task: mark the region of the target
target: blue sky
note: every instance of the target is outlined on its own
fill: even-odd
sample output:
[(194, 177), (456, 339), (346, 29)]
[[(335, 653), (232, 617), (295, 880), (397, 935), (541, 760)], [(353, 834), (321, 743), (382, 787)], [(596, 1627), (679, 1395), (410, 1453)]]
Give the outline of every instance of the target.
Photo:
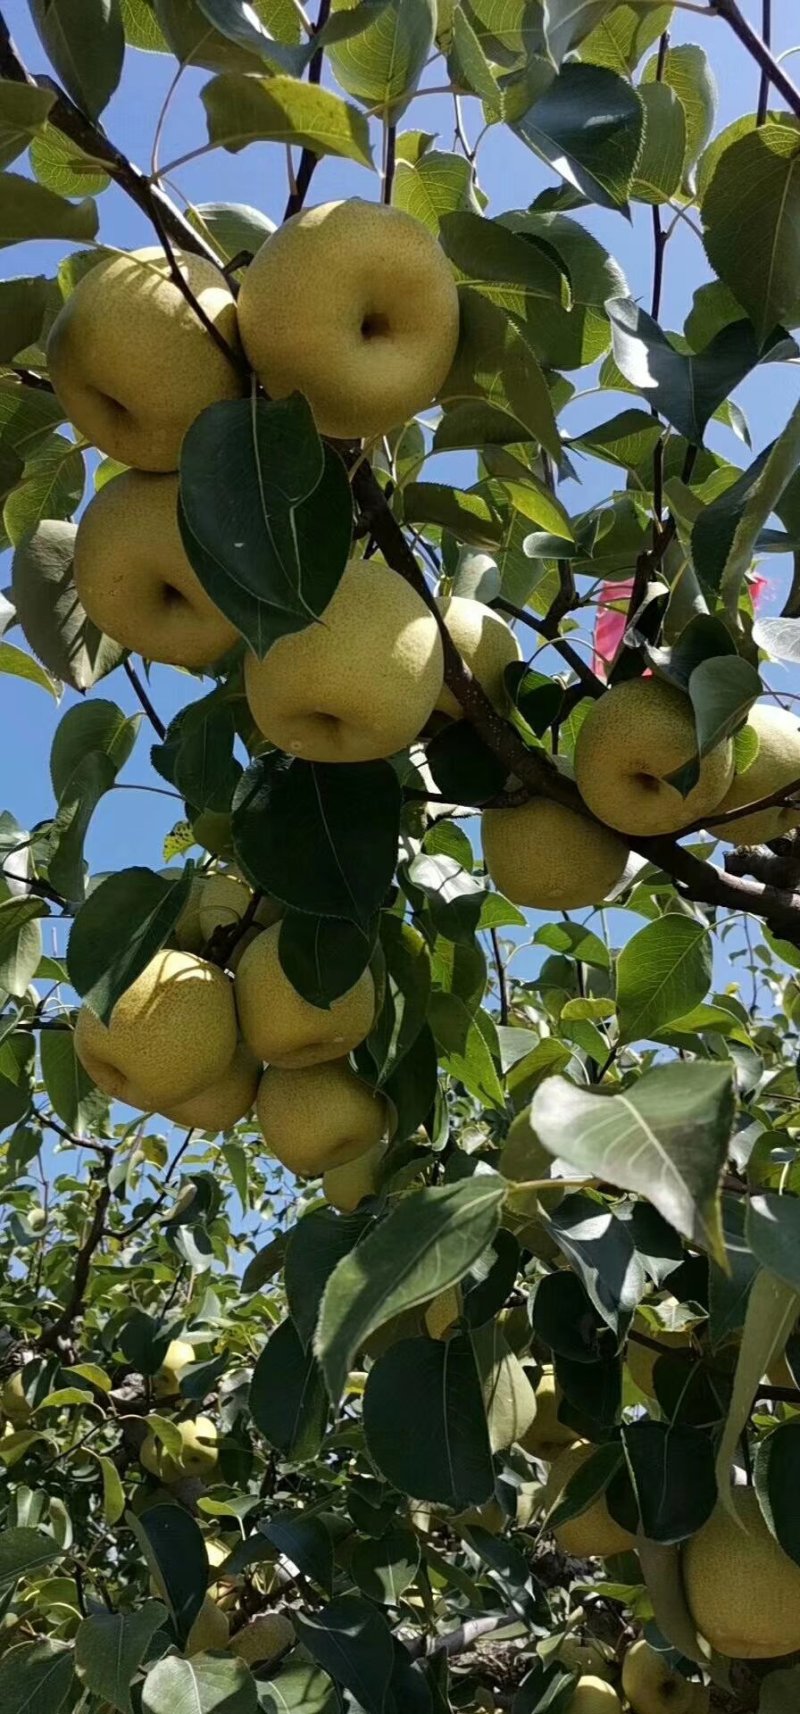
[[(58, 708), (40, 689), (0, 675), (0, 729), (4, 735), (1, 803), (26, 827), (52, 813), (47, 765), (50, 743), (61, 713), (75, 699), (69, 691)], [(145, 792), (127, 790), (110, 793), (95, 815), (86, 848), (94, 870), (140, 863), (160, 867), (163, 838), (182, 811), (179, 803)], [(287, 195), (283, 150), (273, 146), (256, 146), (236, 156), (217, 151), (180, 170), (176, 177), (183, 193), (196, 201), (226, 200), (251, 203), (279, 219)], [(129, 51), (122, 86), (103, 116), (106, 129), (117, 144), (140, 165), (149, 163), (156, 119), (175, 66), (171, 59)], [(695, 40), (709, 51), (719, 86), (718, 128), (756, 105), (758, 73), (723, 22), (678, 12), (672, 41)], [(527, 205), (555, 177), (520, 143), (499, 126), (487, 134), (479, 156), (479, 178), (493, 214)], [(625, 268), (633, 295), (649, 300), (652, 247), (650, 209), (637, 205), (631, 226), (620, 216), (599, 210), (580, 215)], [(737, 396), (749, 415), (756, 449), (775, 434), (788, 414), (796, 394), (796, 370), (771, 366), (744, 383)], [(681, 223), (668, 248), (663, 318), (666, 326), (681, 327), (695, 288), (709, 275), (698, 239)], [(169, 160), (205, 141), (204, 113), (196, 94), (210, 74), (189, 72), (182, 80), (165, 129), (160, 158)], [(152, 231), (132, 203), (112, 187), (99, 200), (102, 239), (126, 249), (154, 241)], [(378, 179), (358, 166), (325, 159), (317, 170), (311, 200), (319, 202), (342, 196), (379, 194)], [(449, 98), (433, 95), (416, 101), (400, 126), (438, 133), (440, 148), (453, 147), (453, 107)], [(168, 668), (154, 667), (151, 682), (152, 697), (164, 720), (204, 689), (201, 682)], [(14, 247), (5, 253), (5, 275), (55, 271), (64, 245), (49, 243)], [(32, 70), (44, 70), (44, 58), (22, 0), (14, 0), (5, 10), (23, 56)], [(615, 474), (609, 467), (583, 462), (584, 488), (565, 492), (566, 503), (580, 509), (610, 489)], [(624, 399), (594, 396), (571, 407), (563, 420), (568, 430), (605, 419), (625, 403)], [(150, 730), (144, 723), (136, 749), (120, 780), (126, 786), (157, 783), (149, 764)], [(775, 51), (788, 48), (795, 0), (775, 0)], [(129, 712), (136, 708), (125, 677), (118, 671), (93, 694), (110, 697)], [(768, 610), (778, 611), (786, 568), (773, 558), (766, 570), (773, 587)], [(721, 428), (714, 443), (736, 462), (747, 462), (743, 447)], [(467, 129), (474, 138), (480, 126), (478, 102), (464, 102)], [(782, 668), (772, 676), (777, 688), (796, 688)], [(581, 388), (592, 385), (592, 370), (572, 374)], [(429, 81), (442, 81), (442, 61), (430, 68)], [(744, 6), (755, 23), (759, 5)]]

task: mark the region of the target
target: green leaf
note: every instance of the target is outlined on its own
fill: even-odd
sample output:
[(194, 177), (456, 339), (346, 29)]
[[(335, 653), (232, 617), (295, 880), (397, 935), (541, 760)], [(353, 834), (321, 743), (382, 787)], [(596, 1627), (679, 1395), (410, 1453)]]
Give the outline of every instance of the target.
[(72, 708), (63, 719), (56, 735), (51, 756), (51, 773), (58, 803), (54, 826), (54, 847), (48, 860), (48, 875), (56, 889), (70, 900), (81, 900), (84, 890), (83, 844), (91, 818), (100, 799), (113, 786), (118, 772), (130, 755), (139, 726), (139, 717), (128, 718), (113, 704), (101, 700)]
[(476, 292), (462, 290), (460, 295), (462, 311), (462, 336), (453, 366), (439, 396), (445, 411), (468, 400), (482, 399), (514, 419), (560, 461), (561, 445), (550, 395), (544, 375), (529, 343), (506, 313)]
[(628, 1042), (653, 1038), (667, 1024), (689, 1012), (703, 1000), (710, 986), (712, 973), (712, 951), (708, 926), (689, 917), (666, 915), (642, 929), (627, 942), (617, 959), (617, 998), (620, 1038)]
[(103, 1515), (107, 1524), (114, 1525), (124, 1516), (126, 1500), (121, 1480), (115, 1465), (109, 1458), (101, 1454), (95, 1454), (101, 1469), (103, 1485)]
[(233, 827), (237, 857), (254, 883), (290, 908), (359, 923), (366, 929), (383, 901), (394, 872), (402, 792), (396, 772), (387, 761), (352, 764), (318, 764), (295, 761), (274, 752), (253, 763), (241, 781), (234, 800)]
[(321, 1519), (307, 1512), (295, 1512), (273, 1513), (269, 1518), (260, 1522), (258, 1527), (261, 1534), (306, 1577), (312, 1579), (329, 1597), (332, 1591), (334, 1572), (334, 1551), (331, 1536)]
[(32, 452), (27, 461), (20, 481), (6, 501), (3, 512), (3, 519), (8, 536), (15, 547), (34, 535), (43, 520), (71, 518), (84, 493), (85, 469), (83, 456), (66, 437), (55, 434)]
[(398, 1524), (376, 1540), (364, 1539), (358, 1543), (351, 1561), (351, 1570), (364, 1596), (379, 1604), (398, 1605), (400, 1597), (416, 1578), (420, 1562), (420, 1550), (417, 1538), (411, 1529)]
[(800, 1470), (800, 1423), (796, 1418), (781, 1423), (761, 1441), (757, 1448), (754, 1464), (754, 1483), (761, 1508), (768, 1526), (783, 1550), (796, 1564), (800, 1564), (800, 1535), (795, 1497)]
[(0, 641), (0, 673), (6, 673), (37, 685), (49, 692), (57, 702), (60, 694), (60, 686), (46, 669), (19, 648), (4, 641)]
[(603, 65), (625, 77), (633, 71), (644, 53), (669, 27), (673, 11), (672, 3), (658, 5), (643, 11), (637, 4), (619, 4), (599, 22), (588, 37), (581, 43), (580, 58), (594, 64)]
[(569, 442), (570, 447), (607, 462), (636, 472), (652, 455), (663, 432), (661, 424), (649, 414), (632, 407), (619, 413), (604, 423), (580, 433)]
[(622, 1431), (623, 1442), (640, 1513), (642, 1531), (649, 1541), (673, 1544), (693, 1536), (707, 1521), (715, 1507), (717, 1499), (713, 1443), (705, 1431), (686, 1424), (642, 1420), (626, 1424)]
[(465, 10), (460, 6), (455, 9), (453, 20), (453, 33), (448, 56), (448, 65), (451, 81), (492, 104), (497, 104), (499, 97), (498, 85), (480, 41)]
[(535, 1093), (530, 1122), (547, 1149), (588, 1175), (645, 1196), (676, 1230), (720, 1261), (724, 1253), (719, 1206), (719, 1178), (728, 1154), (734, 1106), (731, 1070), (728, 1065), (696, 1062), (661, 1065), (646, 1073), (624, 1095), (604, 1096), (581, 1090), (560, 1077), (548, 1078)]
[(220, 689), (181, 710), (170, 723), (164, 744), (151, 748), (151, 759), (157, 771), (175, 787), (195, 811), (228, 812), (235, 789), (243, 770), (233, 752), (237, 734), (234, 708), (224, 689)]
[(73, 1650), (63, 1643), (41, 1638), (9, 1649), (0, 1662), (0, 1693), (4, 1714), (58, 1714), (73, 1689)]
[[(327, 57), (336, 80), (348, 94), (379, 113), (386, 123), (395, 124), (401, 117), (413, 95), (433, 44), (435, 23), (435, 7), (432, 0), (390, 0), (366, 29), (354, 37), (329, 47)], [(332, 17), (354, 10), (361, 0), (333, 0)]]
[[(183, 1649), (205, 1597), (209, 1576), (209, 1564), (203, 1537), (196, 1520), (180, 1506), (159, 1503), (149, 1507), (138, 1517), (128, 1512), (126, 1520), (146, 1557), (150, 1571), (166, 1606), (180, 1646)], [(117, 1644), (122, 1640), (117, 1633)]]
[(163, 1657), (149, 1672), (142, 1688), (142, 1714), (258, 1714), (259, 1707), (256, 1683), (249, 1668), (242, 1660), (226, 1656), (203, 1653), (188, 1661), (171, 1655)]
[(243, 251), (255, 254), (275, 229), (273, 222), (259, 210), (246, 204), (214, 202), (197, 204), (189, 212), (189, 220), (202, 233), (207, 236), (224, 261), (231, 261)]
[(323, 1297), (315, 1343), (332, 1399), (340, 1398), (352, 1358), (372, 1331), (392, 1317), (429, 1300), (461, 1279), (491, 1240), (498, 1226), (505, 1188), (494, 1174), (485, 1174), (453, 1185), (419, 1190), (402, 1201), (376, 1231), (361, 1242), (356, 1252), (340, 1261), (330, 1277)]
[(722, 328), (700, 353), (678, 352), (655, 321), (631, 298), (617, 298), (607, 306), (612, 330), (615, 361), (625, 377), (691, 443), (701, 443), (707, 425), (717, 408), (739, 382), (763, 359), (750, 322), (743, 319)]
[(592, 234), (577, 222), (561, 214), (532, 210), (506, 213), (499, 218), (514, 231), (552, 247), (567, 269), (571, 287), (571, 306), (568, 310), (553, 302), (537, 301), (525, 323), (526, 336), (541, 363), (561, 369), (572, 369), (594, 361), (608, 350), (611, 336), (606, 307), (608, 300), (626, 295), (628, 288), (621, 268)]
[[(309, 49), (294, 44), (299, 43), (299, 18), (288, 5), (278, 12), (281, 0), (255, 0), (248, 19), (242, 0), (234, 0), (233, 6), (226, 0), (154, 0), (156, 17), (169, 48), (180, 62), (217, 70), (255, 73), (262, 71), (265, 60), (280, 70), (300, 74), (308, 58)], [(270, 28), (273, 12), (279, 15), (281, 41), (273, 41)], [(266, 24), (267, 33), (257, 30), (252, 21), (252, 12)], [(282, 26), (289, 22), (289, 32)]]
[[(263, 21), (258, 9), (245, 0), (195, 0), (203, 17), (223, 35), (246, 52), (266, 61), (282, 70), (300, 73), (311, 51), (310, 47), (297, 47), (275, 40), (264, 24), (273, 21), (267, 17)], [(260, 11), (269, 13), (269, 7), (262, 4)]]
[(37, 970), (43, 950), (41, 928), (38, 919), (47, 914), (43, 901), (24, 897), (0, 900), (0, 990), (18, 998), (23, 997)]
[(637, 164), (630, 194), (633, 199), (655, 205), (667, 203), (677, 194), (683, 177), (687, 138), (685, 110), (676, 93), (665, 82), (642, 85), (638, 90), (645, 112), (645, 131), (643, 148)]
[(45, 123), (55, 97), (52, 91), (41, 89), (32, 84), (0, 80), (0, 168), (6, 168), (28, 145)]
[(103, 880), (80, 908), (70, 934), (67, 953), (67, 967), (72, 985), (103, 1021), (107, 1022), (117, 998), (127, 989), (166, 942), (187, 900), (191, 887), (194, 866), (188, 864), (180, 880), (166, 879), (143, 867), (123, 869)]
[[(388, 1482), (418, 1499), (460, 1508), (488, 1500), (495, 1484), (482, 1388), (470, 1339), (460, 1335), (447, 1340), (405, 1339), (389, 1348), (370, 1368), (363, 1403), (364, 1430), (369, 1454)], [(425, 1435), (420, 1437), (419, 1424), (425, 1423)]]
[(367, 167), (374, 167), (367, 121), (362, 113), (329, 90), (281, 74), (264, 80), (235, 73), (223, 73), (207, 84), (200, 94), (207, 113), (209, 143), (235, 153), (254, 142), (269, 141), (308, 147), (318, 154), (347, 158)]
[[(30, 1108), (32, 1096), (32, 1083), (35, 1053), (35, 1042), (30, 1034), (20, 1031), (9, 1033), (0, 1043), (0, 1127), (15, 1124), (26, 1116)], [(2, 1538), (0, 1538), (0, 1583), (2, 1583)]]
[(395, 1117), (394, 1141), (399, 1144), (413, 1135), (419, 1126), (430, 1120), (438, 1085), (438, 1066), (436, 1045), (429, 1027), (426, 1022), (409, 1051), (390, 1073), (383, 1086), (384, 1092), (391, 1101)]
[(97, 1612), (82, 1621), (77, 1630), (75, 1641), (75, 1663), (77, 1671), (87, 1689), (122, 1714), (133, 1714), (130, 1687), (154, 1635), (167, 1618), (167, 1610), (160, 1601), (148, 1600), (138, 1610), (130, 1612)]
[(380, 925), (380, 939), (385, 961), (385, 984), (383, 1007), (365, 1044), (374, 1064), (376, 1085), (380, 1086), (413, 1046), (426, 1019), (431, 985), (430, 955), (426, 941), (416, 929), (393, 914), (383, 912)]
[(102, 634), (88, 618), (78, 600), (73, 579), (73, 554), (76, 529), (72, 522), (49, 520), (40, 524), (31, 537), (16, 549), (12, 566), (12, 597), (25, 637), (36, 655), (53, 674), (76, 690), (88, 690), (119, 663), (123, 652), (117, 643)]
[(98, 218), (95, 203), (88, 198), (77, 204), (65, 200), (34, 180), (6, 172), (0, 178), (0, 248), (34, 239), (59, 238), (84, 242), (95, 238), (98, 230)]
[(60, 81), (79, 108), (94, 120), (102, 112), (119, 83), (124, 59), (125, 40), (119, 0), (30, 0), (32, 16), (38, 34)]
[(121, 11), (127, 44), (132, 47), (148, 52), (168, 53), (169, 49), (152, 11), (153, 0), (120, 0)]
[(249, 1395), (250, 1410), (257, 1428), (282, 1457), (294, 1463), (302, 1463), (317, 1457), (325, 1432), (328, 1413), (328, 1400), (319, 1364), (311, 1350), (306, 1351), (293, 1322), (287, 1319), (276, 1328), (264, 1346), (254, 1368)]
[(32, 1528), (6, 1528), (0, 1532), (0, 1588), (15, 1583), (21, 1576), (32, 1576), (54, 1560), (61, 1557), (64, 1550), (54, 1537)]
[(350, 1252), (372, 1226), (372, 1218), (359, 1212), (341, 1217), (328, 1207), (319, 1207), (298, 1220), (289, 1235), (285, 1255), (284, 1283), (290, 1315), (304, 1347), (310, 1343), (316, 1327), (322, 1298), (327, 1281), (340, 1260)]
[(429, 1021), (439, 1048), (442, 1061), (449, 1074), (463, 1085), (481, 1102), (500, 1111), (504, 1105), (504, 1095), (492, 1055), (480, 1025), (480, 1017), (470, 1012), (462, 1000), (455, 994), (436, 991), (432, 994), (429, 1009)]
[(761, 453), (747, 471), (716, 500), (704, 508), (693, 527), (691, 541), (696, 570), (703, 581), (721, 592), (730, 616), (736, 615), (743, 581), (755, 554), (762, 529), (779, 502), (800, 463), (800, 406), (797, 406), (777, 439)]
[(712, 134), (717, 110), (718, 98), (716, 83), (705, 51), (695, 44), (682, 43), (671, 46), (659, 78), (658, 56), (654, 55), (647, 63), (642, 74), (642, 84), (647, 84), (662, 80), (677, 96), (684, 110), (686, 123), (686, 149), (684, 165), (685, 189), (688, 195), (692, 193), (692, 170)]
[(141, 719), (140, 715), (128, 716), (112, 702), (101, 699), (70, 708), (60, 722), (53, 739), (50, 755), (50, 775), (54, 793), (59, 800), (66, 790), (73, 775), (88, 753), (96, 751), (108, 757), (117, 773), (125, 764), (133, 750)]
[(353, 987), (369, 963), (375, 946), (376, 925), (372, 924), (366, 929), (351, 921), (312, 915), (299, 911), (286, 911), (281, 923), (279, 938), (279, 955), (282, 968), (296, 991), (312, 1005), (325, 1009)]
[(37, 180), (58, 195), (68, 197), (101, 194), (112, 181), (102, 162), (88, 154), (56, 127), (48, 124), (34, 139), (30, 148), (30, 163)]
[(341, 1705), (337, 1690), (328, 1675), (307, 1664), (288, 1665), (277, 1673), (271, 1672), (269, 1680), (261, 1683), (259, 1689), (259, 1703), (262, 1714), (339, 1714)]
[(626, 210), (644, 133), (644, 109), (637, 91), (628, 83), (606, 68), (570, 62), (564, 65), (546, 91), (513, 126), (518, 135), (569, 184), (590, 200), (608, 208)]
[(795, 1198), (768, 1192), (751, 1198), (747, 1205), (746, 1233), (748, 1242), (758, 1261), (794, 1289), (800, 1291), (800, 1252), (798, 1248), (798, 1236), (800, 1232), (800, 1203)]
[(462, 210), (443, 214), (440, 221), (441, 245), (458, 272), (460, 285), (475, 289), (504, 308), (515, 311), (533, 299), (552, 300), (568, 308), (570, 303), (569, 283), (566, 274), (552, 254), (528, 238), (516, 234), (506, 226), (475, 213)]
[(300, 1639), (318, 1664), (349, 1691), (365, 1714), (384, 1714), (386, 1696), (394, 1665), (394, 1652), (391, 1634), (385, 1620), (371, 1603), (353, 1595), (344, 1595), (330, 1602), (315, 1614), (294, 1615)]
[(430, 150), (416, 162), (397, 161), (392, 197), (393, 205), (402, 209), (421, 221), (435, 234), (439, 234), (441, 217), (451, 212), (476, 208), (470, 164), (464, 156)]
[(617, 0), (544, 0), (543, 11), (544, 34), (547, 50), (555, 65), (559, 66), (568, 52), (579, 45), (600, 24), (603, 19), (615, 6)]
[(751, 1289), (737, 1360), (727, 1420), (718, 1444), (716, 1471), (720, 1502), (729, 1508), (731, 1465), (749, 1420), (759, 1384), (775, 1357), (782, 1354), (788, 1337), (797, 1319), (800, 1296), (796, 1289), (779, 1279), (768, 1269), (762, 1269), (757, 1275)]
[(180, 521), (187, 553), (205, 591), (244, 636), (260, 659), (280, 636), (304, 629), (324, 612), (337, 587), (348, 560), (352, 529), (352, 501), (346, 472), (340, 458), (320, 441), (307, 401), (296, 395), (284, 401), (242, 400), (223, 402), (208, 407), (191, 426), (182, 446), (180, 482)]
[(750, 663), (734, 654), (704, 659), (690, 674), (688, 688), (696, 719), (699, 757), (703, 757), (742, 726), (753, 703), (763, 691), (759, 673)]
[(29, 276), (0, 282), (0, 363), (10, 363), (18, 353), (36, 342), (40, 334), (47, 302), (49, 283), (44, 276)]
[(92, 1080), (75, 1054), (73, 1032), (68, 1028), (54, 1029), (40, 1031), (40, 1050), (42, 1077), (51, 1108), (73, 1134), (84, 1134), (91, 1131), (93, 1124), (105, 1108), (105, 1100), (98, 1093)]
[(762, 342), (778, 323), (790, 327), (800, 323), (800, 127), (767, 122), (763, 127), (733, 141), (720, 158), (701, 205), (705, 247), (711, 265), (750, 316)]

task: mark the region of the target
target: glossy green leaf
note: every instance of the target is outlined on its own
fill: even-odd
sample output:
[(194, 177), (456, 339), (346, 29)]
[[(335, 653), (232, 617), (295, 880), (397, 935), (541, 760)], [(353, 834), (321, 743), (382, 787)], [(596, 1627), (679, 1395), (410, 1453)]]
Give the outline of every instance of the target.
[(481, 399), (520, 424), (556, 458), (560, 458), (560, 441), (547, 382), (531, 347), (509, 316), (476, 292), (462, 291), (462, 336), (453, 367), (439, 394), (444, 410), (474, 399)]
[(691, 1011), (705, 996), (710, 986), (712, 971), (712, 951), (708, 925), (685, 916), (665, 915), (642, 929), (625, 944), (617, 959), (617, 1001), (620, 1036), (625, 1042), (651, 1038), (667, 1024)]
[(700, 353), (678, 352), (652, 318), (634, 300), (618, 298), (608, 306), (613, 338), (614, 358), (622, 373), (689, 442), (699, 443), (713, 414), (725, 398), (760, 361), (762, 355), (750, 322), (743, 319), (721, 329)]
[(279, 937), (279, 953), (281, 965), (293, 987), (312, 1005), (325, 1009), (353, 987), (369, 963), (375, 948), (376, 926), (374, 921), (365, 927), (348, 920), (313, 915), (299, 910), (288, 910), (282, 919)]
[(0, 168), (5, 168), (24, 151), (45, 123), (55, 98), (53, 92), (30, 84), (0, 80)]
[(722, 1238), (719, 1205), (719, 1180), (727, 1155), (733, 1117), (733, 1088), (730, 1068), (724, 1064), (676, 1062), (650, 1070), (622, 1095), (607, 1096), (582, 1090), (559, 1077), (547, 1078), (534, 1095), (531, 1122), (548, 1151), (588, 1175), (645, 1196), (674, 1228), (717, 1258), (722, 1256)]
[(722, 155), (701, 204), (705, 247), (711, 266), (746, 309), (762, 342), (778, 323), (790, 327), (800, 323), (800, 130), (769, 122), (761, 128), (732, 142)]
[(279, 75), (264, 79), (224, 72), (207, 84), (201, 93), (207, 116), (209, 143), (235, 153), (255, 142), (269, 141), (308, 147), (316, 153), (346, 158), (371, 168), (373, 164), (368, 125), (362, 113), (330, 91), (294, 78)]
[(293, 1322), (287, 1319), (270, 1335), (255, 1365), (250, 1387), (250, 1410), (256, 1426), (272, 1446), (291, 1462), (300, 1463), (316, 1457), (324, 1436), (328, 1413), (328, 1400), (319, 1364), (311, 1350), (306, 1351)]
[(67, 949), (67, 965), (71, 984), (103, 1021), (107, 1021), (117, 999), (132, 983), (167, 940), (187, 900), (194, 870), (188, 865), (179, 881), (166, 880), (144, 867), (124, 869), (105, 878), (84, 903), (74, 920)]
[(531, 313), (525, 320), (526, 336), (541, 363), (561, 369), (573, 369), (594, 361), (608, 350), (611, 336), (606, 307), (609, 300), (626, 295), (628, 290), (622, 269), (593, 234), (575, 220), (563, 214), (533, 210), (511, 211), (499, 219), (519, 235), (526, 235), (555, 250), (568, 272), (571, 297), (571, 308), (540, 300), (531, 306)]
[(10, 1647), (0, 1662), (0, 1693), (4, 1714), (32, 1714), (33, 1710), (41, 1710), (43, 1714), (60, 1714), (74, 1686), (73, 1650), (65, 1644), (44, 1638)]
[(31, 0), (31, 10), (37, 31), (59, 79), (79, 108), (94, 119), (103, 111), (120, 80), (124, 57), (125, 41), (119, 0)]
[(83, 495), (85, 482), (85, 468), (83, 456), (66, 437), (54, 434), (34, 450), (26, 460), (24, 471), (19, 483), (8, 497), (3, 510), (3, 519), (8, 536), (15, 548), (32, 537), (43, 520), (60, 520), (73, 517)]
[(22, 999), (38, 967), (42, 952), (42, 934), (39, 919), (48, 913), (42, 900), (20, 897), (0, 901), (0, 990)]
[(353, 1594), (338, 1597), (313, 1614), (297, 1615), (297, 1625), (301, 1641), (317, 1663), (354, 1697), (365, 1714), (383, 1714), (394, 1659), (391, 1633), (385, 1620), (371, 1603)]
[(494, 1174), (485, 1174), (457, 1184), (419, 1190), (398, 1204), (388, 1218), (349, 1255), (338, 1264), (328, 1282), (322, 1302), (315, 1343), (332, 1399), (340, 1398), (351, 1361), (371, 1332), (390, 1318), (424, 1302), (459, 1281), (490, 1242), (498, 1226), (505, 1190)]
[(124, 1613), (98, 1612), (83, 1620), (78, 1629), (75, 1640), (75, 1663), (78, 1674), (86, 1688), (122, 1714), (132, 1714), (131, 1683), (142, 1661), (154, 1634), (167, 1618), (167, 1608), (159, 1601), (146, 1601), (138, 1611)]
[(463, 209), (468, 210), (476, 208), (470, 164), (463, 156), (437, 151), (429, 151), (416, 162), (398, 160), (394, 179), (392, 203), (426, 224), (434, 234), (438, 234), (442, 215)]
[(777, 439), (761, 453), (742, 476), (701, 512), (692, 530), (692, 549), (696, 568), (702, 580), (720, 591), (730, 615), (736, 611), (742, 585), (755, 553), (761, 532), (768, 518), (777, 507), (785, 490), (800, 464), (800, 409), (798, 405)]
[(569, 184), (591, 201), (609, 208), (626, 209), (644, 133), (644, 110), (638, 94), (626, 81), (604, 68), (571, 62), (564, 65), (547, 90), (513, 126), (519, 136)]
[(693, 670), (689, 678), (688, 687), (696, 718), (699, 756), (705, 756), (742, 726), (752, 705), (762, 692), (762, 685), (758, 672), (750, 663), (737, 656), (726, 655), (721, 658), (707, 658)]
[(528, 239), (514, 233), (506, 226), (478, 214), (461, 210), (443, 214), (440, 220), (441, 245), (457, 270), (460, 285), (476, 290), (504, 308), (516, 310), (520, 300), (549, 299), (568, 308), (570, 303), (569, 283), (565, 272), (551, 254)]
[(665, 83), (644, 84), (638, 88), (645, 115), (644, 143), (636, 168), (630, 194), (633, 199), (655, 205), (669, 202), (678, 192), (683, 176), (687, 139), (685, 111), (676, 93)]
[(244, 251), (255, 255), (274, 230), (274, 224), (264, 213), (249, 205), (234, 203), (213, 202), (194, 205), (189, 217), (198, 230), (208, 236), (215, 249), (227, 261), (231, 261)]
[(299, 74), (311, 52), (307, 44), (302, 47), (276, 40), (272, 33), (273, 20), (269, 4), (254, 7), (248, 0), (196, 0), (196, 4), (204, 19), (232, 43), (274, 67)]
[[(487, 1500), (494, 1486), (490, 1443), (482, 1390), (471, 1342), (462, 1335), (445, 1340), (404, 1339), (381, 1355), (370, 1370), (364, 1397), (364, 1429), (370, 1455), (389, 1483), (415, 1498), (461, 1508)], [(412, 1425), (423, 1422), (427, 1425), (424, 1439)]]
[(288, 1236), (285, 1253), (284, 1282), (290, 1315), (304, 1347), (308, 1346), (315, 1332), (325, 1286), (336, 1265), (350, 1253), (372, 1227), (371, 1216), (357, 1212), (342, 1217), (327, 1206), (314, 1209), (296, 1222)]
[[(242, 0), (229, 4), (224, 0), (153, 0), (156, 19), (170, 50), (181, 63), (222, 71), (256, 73), (263, 71), (264, 63), (271, 63), (278, 69), (300, 75), (308, 57), (307, 49), (300, 45), (300, 20), (288, 1), (277, 21), (274, 15), (276, 9), (271, 0), (255, 0), (255, 4), (246, 8)], [(271, 31), (279, 21), (281, 41), (275, 41)], [(257, 28), (262, 21), (267, 33)]]
[[(390, 0), (363, 32), (349, 39), (330, 46), (327, 56), (336, 80), (347, 93), (378, 113), (389, 123), (396, 123), (405, 110), (415, 90), (433, 43), (435, 19), (434, 0)], [(332, 16), (355, 9), (360, 0), (333, 0)]]
[(349, 556), (352, 527), (352, 502), (345, 467), (334, 452), (320, 441), (306, 400), (297, 395), (284, 401), (241, 400), (212, 404), (194, 422), (183, 442), (180, 481), (180, 523), (188, 556), (206, 592), (243, 635), (260, 659), (280, 636), (305, 628), (323, 612), (337, 587)]

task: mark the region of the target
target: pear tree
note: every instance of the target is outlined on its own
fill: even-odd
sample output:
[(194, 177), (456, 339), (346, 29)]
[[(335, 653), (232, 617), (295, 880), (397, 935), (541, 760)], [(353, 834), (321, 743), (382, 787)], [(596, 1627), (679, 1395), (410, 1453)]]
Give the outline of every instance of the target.
[[(0, 685), (14, 707), (3, 750), (21, 753), (32, 697), (51, 710), (34, 817), (0, 804), (0, 1705), (13, 1714), (794, 1714), (800, 1705), (800, 508), (800, 98), (787, 0), (318, 0), (146, 0), (23, 0), (0, 8), (0, 245), (49, 261), (0, 281), (0, 475), (7, 588), (0, 599)], [(166, 799), (163, 832), (97, 857), (118, 786)], [(204, 171), (260, 148), (265, 207), (197, 195)], [(143, 66), (166, 91), (146, 163), (125, 134)], [(744, 404), (769, 398), (755, 434)]]

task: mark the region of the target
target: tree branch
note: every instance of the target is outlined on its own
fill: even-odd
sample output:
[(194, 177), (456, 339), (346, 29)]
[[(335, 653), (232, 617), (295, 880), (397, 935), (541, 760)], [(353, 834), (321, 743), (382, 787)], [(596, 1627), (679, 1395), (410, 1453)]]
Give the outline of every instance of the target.
[(72, 1288), (66, 1305), (61, 1315), (42, 1335), (38, 1343), (42, 1349), (57, 1347), (69, 1334), (76, 1319), (82, 1310), (93, 1257), (105, 1234), (105, 1220), (112, 1194), (108, 1175), (113, 1158), (113, 1149), (107, 1145), (104, 1149), (104, 1160), (106, 1175), (99, 1192), (88, 1234), (77, 1254)]
[(604, 694), (606, 687), (580, 655), (567, 640), (557, 635), (551, 636), (545, 621), (539, 619), (527, 611), (498, 596), (491, 604), (493, 608), (506, 614), (527, 625), (540, 636), (548, 641), (554, 649), (573, 670), (588, 695), (596, 699)]
[(85, 152), (99, 161), (119, 185), (157, 228), (159, 219), (170, 238), (184, 249), (204, 257), (219, 267), (219, 259), (212, 247), (196, 232), (169, 197), (157, 186), (111, 142), (101, 127), (94, 125), (69, 98), (65, 92), (49, 77), (35, 78), (28, 72), (16, 49), (4, 16), (0, 12), (0, 78), (47, 89), (56, 95), (48, 116), (48, 122)]
[(140, 677), (128, 657), (123, 662), (125, 672), (147, 718), (160, 739), (165, 740), (167, 728), (157, 713), (146, 689)]
[(424, 1637), (414, 1639), (406, 1645), (412, 1659), (427, 1658), (443, 1654), (450, 1658), (466, 1651), (480, 1638), (490, 1635), (513, 1624), (519, 1624), (519, 1613), (511, 1609), (498, 1614), (488, 1615), (469, 1620), (454, 1630), (429, 1641)]
[[(284, 222), (302, 210), (309, 187), (320, 157), (310, 148), (305, 147), (302, 151), (296, 177), (285, 207), (283, 218)], [(308, 80), (310, 84), (319, 84), (321, 79), (324, 53), (321, 49), (313, 55), (309, 65)], [(330, 10), (331, 0), (321, 0), (316, 23), (313, 27), (313, 35), (319, 34), (327, 21)]]
[(715, 15), (727, 22), (755, 62), (760, 66), (768, 81), (780, 94), (796, 117), (800, 118), (800, 92), (767, 46), (742, 13), (736, 0), (712, 0), (709, 9), (710, 15)]

